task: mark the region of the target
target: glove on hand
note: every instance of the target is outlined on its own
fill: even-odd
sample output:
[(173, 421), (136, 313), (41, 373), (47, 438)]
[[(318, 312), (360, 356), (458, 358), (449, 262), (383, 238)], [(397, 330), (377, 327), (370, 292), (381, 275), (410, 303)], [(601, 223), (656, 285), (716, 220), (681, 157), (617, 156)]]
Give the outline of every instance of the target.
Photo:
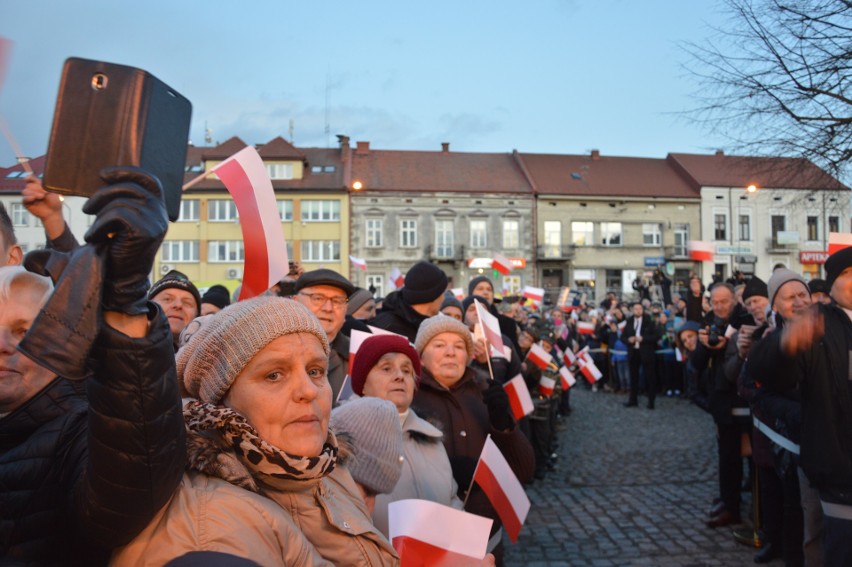
[(506, 431), (511, 429), (516, 425), (510, 407), (509, 398), (502, 385), (495, 381), (490, 381), (488, 388), (483, 391), (483, 398), (488, 409), (490, 422), (493, 428), (499, 431)]
[(90, 198), (83, 207), (84, 213), (96, 215), (96, 220), (84, 237), (87, 242), (96, 245), (104, 254), (105, 264), (103, 290), (103, 309), (135, 315), (147, 313), (147, 292), (150, 286), (148, 276), (168, 227), (168, 221), (160, 181), (140, 168), (128, 166), (104, 168), (99, 175), (109, 185), (101, 189)]

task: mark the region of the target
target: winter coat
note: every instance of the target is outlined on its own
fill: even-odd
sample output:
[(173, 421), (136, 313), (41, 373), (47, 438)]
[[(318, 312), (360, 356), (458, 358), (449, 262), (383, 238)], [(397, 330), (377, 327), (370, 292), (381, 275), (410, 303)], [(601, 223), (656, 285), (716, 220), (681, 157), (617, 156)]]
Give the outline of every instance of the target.
[[(453, 470), (453, 475), (459, 488), (458, 496), (462, 498), (470, 485), (474, 471), (488, 434), (500, 450), (520, 482), (528, 482), (534, 477), (535, 461), (532, 446), (520, 430), (516, 428), (508, 432), (498, 431), (491, 426), (487, 407), (483, 400), (482, 391), (487, 388), (486, 380), (469, 367), (461, 378), (450, 390), (439, 384), (427, 369), (423, 367), (419, 389), (415, 394), (413, 405), (418, 414), (428, 419), (434, 419), (444, 425), (443, 441)], [(466, 511), (493, 519), (492, 536), (501, 526), (500, 520), (487, 497), (475, 484), (467, 501)]]
[[(820, 305), (816, 307), (824, 319), (824, 335), (796, 357), (789, 357), (780, 347), (781, 333), (773, 333), (763, 338), (750, 352), (749, 363), (764, 370), (760, 374), (764, 386), (779, 391), (788, 391), (799, 385), (802, 404), (802, 419), (800, 463), (811, 484), (820, 489), (823, 498), (852, 505), (852, 459), (852, 397), (848, 378), (850, 370), (849, 352), (852, 348), (852, 323), (846, 313), (836, 305)], [(832, 498), (831, 493), (845, 492), (847, 497)]]
[(406, 336), (410, 342), (414, 343), (420, 324), (429, 317), (416, 312), (402, 297), (400, 291), (392, 291), (383, 301), (382, 308), (371, 322), (373, 326)]
[(660, 337), (658, 326), (648, 315), (643, 315), (640, 329), (640, 333), (642, 340), (638, 349), (636, 349), (636, 345), (629, 342), (629, 339), (635, 336), (635, 316), (631, 316), (626, 320), (626, 324), (621, 335), (621, 340), (628, 346), (628, 356), (635, 355), (637, 351), (643, 363), (655, 362), (657, 343)]
[(180, 481), (185, 462), (185, 434), (176, 377), (171, 333), (161, 309), (149, 302), (152, 319), (147, 337), (133, 339), (104, 325), (91, 351), (93, 375), (83, 382), (72, 382), (59, 377), (0, 422), (0, 564), (19, 563), (46, 565), (104, 565), (112, 548), (126, 543), (135, 537), (168, 501)]
[(332, 399), (336, 407), (338, 397), (344, 383), (345, 378), (348, 372), (350, 340), (348, 336), (339, 333), (330, 344), (328, 378), (332, 391)]
[[(191, 434), (188, 445), (189, 462), (217, 474), (220, 478), (196, 471), (188, 472), (172, 501), (137, 539), (114, 555), (113, 565), (148, 565), (150, 554), (166, 560), (194, 551), (219, 551), (247, 558), (261, 565), (312, 565), (359, 566), (398, 565), (398, 557), (388, 541), (373, 525), (359, 489), (344, 465), (348, 454), (345, 444), (341, 444), (337, 466), (328, 476), (304, 480), (282, 480), (260, 473), (252, 474), (223, 443), (217, 434)], [(257, 492), (235, 485), (250, 476), (258, 486)]]
[(457, 497), (458, 487), (454, 479), (448, 456), (442, 442), (443, 434), (441, 430), (418, 416), (413, 410), (409, 410), (402, 425), (403, 434), (404, 460), (401, 477), (391, 494), (381, 494), (376, 496), (373, 520), (376, 527), (388, 537), (388, 505), (392, 502), (407, 499), (416, 499), (427, 500), (462, 510), (463, 502)]

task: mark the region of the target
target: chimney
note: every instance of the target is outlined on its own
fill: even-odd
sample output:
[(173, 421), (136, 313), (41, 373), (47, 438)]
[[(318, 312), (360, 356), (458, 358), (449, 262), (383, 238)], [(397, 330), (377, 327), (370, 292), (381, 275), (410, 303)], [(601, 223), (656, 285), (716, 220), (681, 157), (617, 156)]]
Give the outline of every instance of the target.
[(356, 141), (356, 155), (365, 155), (369, 153), (369, 141)]
[(349, 150), (350, 144), (350, 140), (349, 136), (338, 134), (337, 136), (340, 148), (343, 153)]
[(599, 160), (600, 158), (600, 152), (598, 149), (595, 149), (591, 150), (591, 159), (594, 160)]
[(450, 144), (449, 142), (444, 142), (441, 144), (442, 148), (442, 153), (448, 153)]
[(719, 157), (723, 157), (725, 155), (723, 150), (721, 149), (717, 149), (715, 152), (715, 156)]

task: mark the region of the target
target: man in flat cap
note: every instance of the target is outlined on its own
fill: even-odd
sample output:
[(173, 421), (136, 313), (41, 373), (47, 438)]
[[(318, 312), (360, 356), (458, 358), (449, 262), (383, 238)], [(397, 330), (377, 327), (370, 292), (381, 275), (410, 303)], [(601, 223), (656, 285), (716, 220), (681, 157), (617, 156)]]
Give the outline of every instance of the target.
[(345, 321), (348, 300), (356, 288), (350, 281), (337, 272), (327, 269), (318, 269), (303, 273), (296, 281), (292, 298), (306, 306), (316, 315), (327, 335), (330, 345), (328, 377), (330, 383), (335, 405), (348, 369), (349, 349), (349, 338), (340, 332)]

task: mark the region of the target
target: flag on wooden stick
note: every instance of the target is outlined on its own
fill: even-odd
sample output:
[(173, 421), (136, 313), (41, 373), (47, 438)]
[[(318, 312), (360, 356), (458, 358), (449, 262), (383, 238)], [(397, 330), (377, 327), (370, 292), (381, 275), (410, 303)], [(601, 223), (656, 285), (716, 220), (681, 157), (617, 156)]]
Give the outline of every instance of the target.
[(488, 434), (474, 474), (474, 480), (486, 494), (495, 510), (498, 514), (511, 541), (516, 544), (519, 533), (528, 513), (530, 506), (530, 502), (526, 495), (522, 486), (497, 446)]

